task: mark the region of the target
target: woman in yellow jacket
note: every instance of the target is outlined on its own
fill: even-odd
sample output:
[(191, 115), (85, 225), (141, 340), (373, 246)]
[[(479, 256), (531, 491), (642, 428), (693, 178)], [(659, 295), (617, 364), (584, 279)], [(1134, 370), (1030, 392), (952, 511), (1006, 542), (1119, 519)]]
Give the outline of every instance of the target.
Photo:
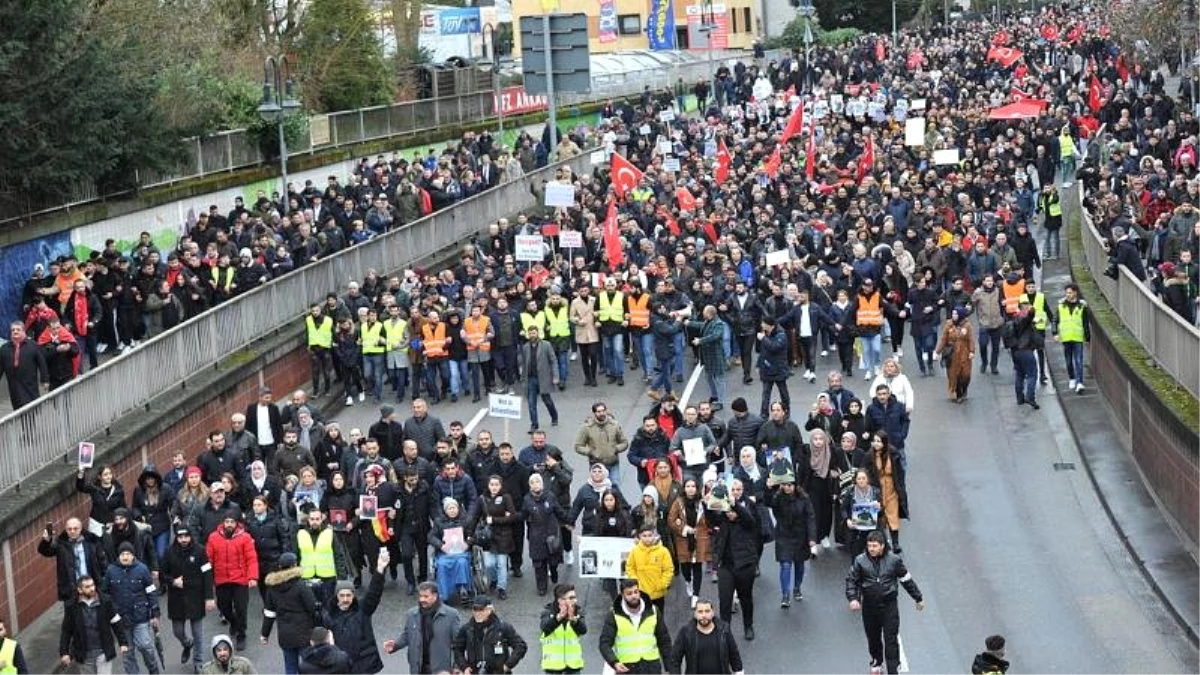
[(674, 576), (674, 564), (668, 549), (661, 543), (661, 539), (653, 524), (647, 524), (639, 528), (637, 535), (638, 541), (630, 552), (626, 560), (625, 571), (626, 576), (637, 581), (640, 589), (650, 600), (660, 614), (665, 610), (665, 597)]

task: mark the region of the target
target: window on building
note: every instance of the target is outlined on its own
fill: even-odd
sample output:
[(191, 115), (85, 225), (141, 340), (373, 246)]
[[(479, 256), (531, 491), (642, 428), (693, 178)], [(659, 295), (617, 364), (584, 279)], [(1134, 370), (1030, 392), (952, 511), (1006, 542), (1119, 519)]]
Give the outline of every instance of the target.
[(618, 15), (619, 31), (620, 35), (636, 35), (642, 33), (641, 16), (637, 14)]
[(752, 32), (752, 26), (751, 9), (748, 7), (742, 9), (743, 15), (743, 26), (745, 32)]
[(730, 17), (732, 26), (731, 32), (735, 34), (739, 32), (738, 27), (738, 14), (735, 8), (729, 12)]

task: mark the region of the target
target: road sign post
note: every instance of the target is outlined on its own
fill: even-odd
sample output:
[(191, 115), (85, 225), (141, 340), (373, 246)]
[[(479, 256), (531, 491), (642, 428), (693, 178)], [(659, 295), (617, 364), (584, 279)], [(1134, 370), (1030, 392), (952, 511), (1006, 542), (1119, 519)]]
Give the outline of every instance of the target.
[(567, 14), (551, 13), (538, 16), (525, 16), (520, 19), (522, 61), (524, 85), (529, 94), (546, 94), (548, 106), (548, 123), (552, 131), (549, 135), (548, 156), (552, 161), (557, 142), (557, 107), (556, 94), (560, 92), (585, 93), (590, 91), (590, 53), (588, 45), (587, 15), (582, 13)]

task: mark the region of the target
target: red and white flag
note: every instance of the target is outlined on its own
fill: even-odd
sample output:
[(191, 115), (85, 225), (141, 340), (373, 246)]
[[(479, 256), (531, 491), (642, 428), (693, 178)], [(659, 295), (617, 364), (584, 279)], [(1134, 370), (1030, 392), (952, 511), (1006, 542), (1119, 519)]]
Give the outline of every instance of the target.
[(609, 264), (611, 269), (618, 269), (624, 260), (624, 253), (621, 245), (619, 229), (617, 222), (617, 211), (615, 201), (610, 201), (607, 215), (603, 228), (603, 241)]
[(1088, 101), (1089, 106), (1092, 112), (1098, 112), (1102, 106), (1102, 89), (1100, 81), (1094, 73), (1091, 78), (1089, 86)]
[(717, 149), (717, 164), (715, 174), (716, 181), (719, 185), (724, 183), (728, 178), (731, 166), (731, 158), (723, 139), (719, 139)]
[(636, 187), (644, 176), (643, 172), (618, 153), (613, 153), (610, 166), (611, 182), (616, 191), (618, 197), (623, 198)]
[(856, 183), (861, 184), (863, 179), (873, 168), (875, 161), (875, 146), (873, 138), (868, 138), (866, 147), (859, 157), (856, 173)]

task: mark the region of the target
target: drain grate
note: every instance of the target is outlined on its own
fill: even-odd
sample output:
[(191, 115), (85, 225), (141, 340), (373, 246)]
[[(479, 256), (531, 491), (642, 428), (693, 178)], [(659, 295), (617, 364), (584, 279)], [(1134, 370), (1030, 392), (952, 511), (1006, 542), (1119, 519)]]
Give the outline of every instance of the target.
[(1052, 468), (1056, 471), (1072, 471), (1076, 470), (1076, 465), (1071, 462), (1062, 462), (1058, 463), (1054, 463)]

